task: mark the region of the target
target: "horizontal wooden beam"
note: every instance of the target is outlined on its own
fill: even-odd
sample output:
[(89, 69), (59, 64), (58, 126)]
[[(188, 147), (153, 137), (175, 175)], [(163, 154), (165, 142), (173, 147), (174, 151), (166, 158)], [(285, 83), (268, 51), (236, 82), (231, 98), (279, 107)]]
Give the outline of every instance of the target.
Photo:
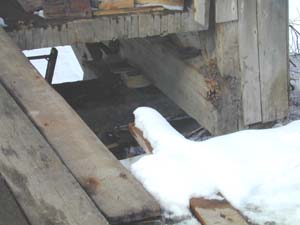
[(51, 47), (65, 45), (70, 45), (76, 43), (97, 42), (115, 39), (139, 38), (153, 36), (163, 36), (169, 34), (180, 32), (184, 32), (204, 30), (208, 29), (208, 25), (205, 26), (201, 25), (194, 21), (193, 11), (190, 8), (189, 10), (172, 12), (171, 11), (163, 12), (154, 12), (150, 11), (141, 13), (135, 12), (128, 15), (101, 16), (90, 19), (81, 19), (69, 21), (45, 20), (35, 25), (30, 24), (28, 25), (17, 26), (14, 30), (8, 30), (11, 37), (21, 49), (32, 49), (46, 47)]
[(121, 40), (121, 48), (122, 56), (142, 71), (144, 75), (158, 87), (165, 94), (193, 118), (212, 133), (217, 134), (225, 133), (229, 131), (233, 131), (237, 129), (236, 122), (237, 118), (230, 117), (234, 114), (230, 106), (227, 102), (231, 94), (227, 83), (220, 79), (221, 83), (217, 80), (208, 74), (203, 75), (193, 67), (187, 64), (173, 53), (173, 50), (168, 48), (166, 43), (154, 38), (139, 40)]
[(0, 45), (1, 51), (0, 70), (0, 81), (14, 97), (50, 144), (55, 150), (62, 160), (103, 213), (111, 224), (132, 222), (160, 217), (160, 207), (152, 197), (133, 176), (130, 172), (126, 170), (87, 126), (65, 101), (41, 76), (33, 67), (4, 31), (0, 28)]

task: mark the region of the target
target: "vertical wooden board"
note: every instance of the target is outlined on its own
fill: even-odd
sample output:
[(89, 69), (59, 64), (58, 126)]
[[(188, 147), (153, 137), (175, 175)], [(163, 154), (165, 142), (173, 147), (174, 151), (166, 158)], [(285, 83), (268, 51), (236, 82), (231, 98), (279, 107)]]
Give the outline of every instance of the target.
[(261, 89), (262, 111), (262, 116), (263, 122), (273, 121), (277, 119), (281, 119), (287, 116), (288, 112), (288, 50), (287, 46), (288, 38), (287, 40), (288, 24), (288, 1), (278, 0), (258, 0), (258, 14), (258, 20), (259, 54)]
[[(7, 56), (0, 59), (0, 80), (10, 92), (15, 97), (39, 130), (51, 145), (77, 180), (93, 200), (96, 205), (111, 223), (127, 223), (160, 217), (160, 207), (150, 194), (144, 190), (142, 186), (133, 176), (130, 172), (125, 169), (97, 137), (87, 126), (76, 113), (54, 89), (43, 79), (41, 79), (38, 73), (16, 47), (7, 35), (3, 29), (0, 29), (0, 44), (1, 54)], [(92, 223), (80, 223), (83, 224), (94, 224)], [(10, 62), (13, 57), (14, 61)]]
[(33, 45), (32, 47), (33, 43), (32, 34), (32, 30), (30, 29), (26, 29), (24, 33), (24, 37), (26, 41), (25, 49), (27, 50), (28, 49), (32, 49)]
[(34, 49), (39, 48), (40, 48), (41, 43), (41, 39), (40, 30), (39, 28), (33, 28), (32, 31), (33, 47)]
[(5, 127), (5, 129), (0, 129), (0, 141), (1, 145), (0, 158), (0, 170), (9, 187), (12, 191), (31, 225), (54, 224), (71, 225), (88, 224), (109, 225), (101, 214), (87, 195), (74, 178), (68, 171), (46, 141), (4, 88), (0, 84), (0, 127)]
[(240, 73), (239, 51), (238, 38), (238, 23), (236, 21), (232, 22), (224, 23), (220, 24), (216, 24), (216, 51), (217, 55), (218, 67), (222, 76), (226, 76), (239, 77)]
[(122, 16), (118, 16), (116, 17), (112, 17), (111, 19), (111, 23), (112, 39), (124, 38), (123, 37), (123, 36), (125, 33), (125, 28), (124, 17)]
[(181, 21), (182, 23), (182, 18), (181, 14), (183, 13), (179, 12), (175, 12), (174, 16), (175, 30), (177, 32), (181, 32), (185, 31), (185, 28), (183, 27)]
[(208, 27), (209, 21), (210, 2), (212, 0), (194, 0), (194, 20), (204, 27)]
[(9, 188), (6, 182), (0, 174), (0, 221), (0, 225), (29, 225), (27, 219), (23, 213), (16, 200)]
[[(221, 23), (225, 22), (234, 21), (238, 20), (238, 5), (237, 1), (239, 0), (216, 0), (215, 4), (216, 12), (216, 23)], [(250, 1), (255, 2), (254, 0), (250, 0)]]
[(176, 32), (175, 21), (175, 17), (173, 12), (172, 14), (168, 14), (168, 33), (171, 34)]
[(153, 31), (154, 35), (160, 35), (161, 33), (161, 16), (157, 14), (154, 15), (153, 24)]
[(248, 225), (248, 224), (245, 219), (241, 216), (239, 212), (232, 207), (228, 201), (224, 200), (209, 200), (202, 198), (192, 198), (190, 201), (190, 207), (193, 214), (200, 222), (203, 225)]
[(135, 38), (139, 36), (139, 19), (138, 15), (131, 15), (129, 16), (130, 18), (128, 30), (128, 37), (131, 38)]
[(67, 34), (68, 30), (66, 24), (64, 24), (60, 27), (61, 31), (60, 30), (59, 35), (60, 41), (63, 46), (66, 45), (70, 44), (69, 43), (68, 36), (68, 32)]
[(161, 33), (160, 31), (161, 36), (167, 35), (168, 33), (168, 15), (160, 15), (161, 19), (161, 23), (160, 28), (161, 26)]
[(243, 0), (239, 0), (239, 19), (238, 24), (239, 46), (239, 55), (241, 71), (242, 87), (242, 94), (243, 114), (244, 124), (247, 125), (257, 123), (262, 121), (261, 108), (261, 99), (259, 65), (258, 40), (257, 27), (257, 4), (256, 0), (255, 1)]
[(150, 14), (140, 14), (139, 17), (139, 37), (145, 37), (152, 36), (154, 32), (154, 16)]
[(104, 31), (103, 27), (107, 27), (106, 23), (109, 22), (103, 18), (97, 18), (95, 19), (94, 20), (92, 24), (92, 28), (95, 36), (94, 39), (95, 39), (99, 38), (97, 39), (102, 40), (103, 38), (103, 40), (107, 38), (108, 34), (110, 34), (110, 29)]
[[(40, 28), (40, 41), (41, 43), (40, 48), (47, 47), (48, 47), (48, 43), (47, 39), (46, 32), (45, 32), (47, 28)], [(20, 45), (17, 45), (22, 49), (24, 49), (20, 47)]]

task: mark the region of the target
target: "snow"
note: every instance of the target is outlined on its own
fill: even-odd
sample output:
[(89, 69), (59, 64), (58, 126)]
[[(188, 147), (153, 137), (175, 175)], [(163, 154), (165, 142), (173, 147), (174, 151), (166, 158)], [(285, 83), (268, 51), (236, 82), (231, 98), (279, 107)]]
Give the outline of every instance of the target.
[[(60, 47), (56, 47), (58, 51), (58, 55), (52, 84), (56, 84), (59, 83), (79, 81), (83, 79), (83, 72), (79, 63), (71, 47), (72, 46), (58, 46)], [(34, 66), (40, 73), (44, 78), (46, 72), (47, 64), (48, 63), (46, 59), (41, 59), (37, 60), (32, 60), (30, 61)], [(46, 55), (50, 54), (51, 48), (40, 48), (42, 49), (27, 50), (23, 51), (24, 55), (29, 56)]]
[(219, 192), (235, 207), (254, 222), (260, 224), (268, 222), (275, 222), (279, 225), (298, 225), (300, 220), (300, 121), (295, 121), (285, 126), (262, 130), (247, 130), (209, 139), (201, 142), (195, 142), (186, 139), (168, 124), (168, 123), (156, 110), (142, 106), (134, 111), (135, 119), (135, 125), (144, 132), (144, 137), (149, 140), (154, 150), (153, 155), (146, 155), (131, 165), (130, 169), (146, 188), (160, 203), (170, 217), (184, 217), (190, 215), (188, 207), (190, 197), (198, 197), (215, 198)]

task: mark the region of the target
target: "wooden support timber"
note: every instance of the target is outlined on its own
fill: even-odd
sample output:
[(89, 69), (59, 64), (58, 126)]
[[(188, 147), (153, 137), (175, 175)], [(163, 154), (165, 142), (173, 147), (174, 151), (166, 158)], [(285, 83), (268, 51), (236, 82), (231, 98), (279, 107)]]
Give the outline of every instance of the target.
[[(50, 146), (13, 99), (0, 84), (0, 113), (1, 117), (0, 122), (0, 141), (1, 145), (0, 158), (0, 171), (13, 193), (31, 225), (52, 224), (85, 224), (108, 225), (105, 219), (85, 192), (63, 164)], [(1, 208), (10, 208), (5, 206), (10, 202), (6, 202)], [(2, 63), (0, 63), (5, 72), (9, 72), (3, 67)]]
[(0, 66), (1, 70), (0, 75), (0, 81), (14, 97), (28, 115), (45, 138), (54, 149), (75, 177), (107, 219), (111, 224), (126, 223), (132, 223), (135, 221), (145, 220), (160, 217), (160, 207), (152, 197), (147, 193), (139, 182), (121, 165), (96, 136), (62, 98), (47, 83), (30, 64), (25, 57), (5, 32), (0, 28), (0, 40), (1, 56)]
[[(162, 7), (158, 12), (152, 11), (141, 9), (127, 12), (129, 15), (102, 16), (89, 19), (79, 19), (70, 21), (60, 20), (44, 20), (37, 22), (33, 25), (32, 23), (26, 24), (20, 26), (16, 25), (14, 29), (8, 30), (11, 37), (18, 45), (22, 49), (30, 49), (46, 47), (51, 47), (65, 45), (69, 45), (81, 42), (98, 42), (116, 39), (139, 38), (151, 36), (163, 36), (178, 32), (185, 32), (203, 30), (208, 29), (208, 24), (202, 25), (194, 21), (194, 17), (192, 9), (181, 11), (171, 12), (165, 11), (161, 12)], [(105, 15), (105, 11), (99, 11), (99, 15)], [(120, 14), (127, 11), (123, 9)]]
[[(185, 111), (213, 134), (222, 134), (252, 126), (263, 126), (264, 123), (281, 119), (287, 116), (288, 108), (288, 87), (287, 80), (288, 76), (287, 17), (287, 2), (267, 0), (262, 2), (258, 1), (252, 1), (238, 0), (238, 4), (234, 1), (227, 1), (232, 7), (231, 16), (226, 17), (220, 14), (221, 3), (226, 4), (221, 0), (216, 2), (210, 12), (211, 17), (209, 30), (196, 33), (171, 35), (171, 41), (176, 43), (175, 47), (170, 47), (170, 38), (150, 38), (142, 40), (121, 40), (122, 55), (143, 71), (146, 76), (171, 99)], [(201, 54), (193, 59), (183, 59), (173, 50), (179, 46), (200, 49)], [(213, 10), (219, 8), (216, 16), (213, 15)], [(214, 17), (219, 18), (218, 23), (214, 24)], [(266, 16), (262, 15), (262, 11), (266, 11)]]
[(127, 59), (133, 64), (140, 68), (147, 77), (172, 100), (191, 116), (212, 133), (217, 134), (225, 133), (237, 129), (237, 121), (231, 108), (234, 104), (227, 104), (229, 94), (223, 97), (221, 87), (225, 92), (227, 88), (226, 82), (221, 80), (222, 84), (217, 80), (207, 74), (204, 75), (174, 55), (172, 51), (166, 46), (164, 42), (160, 43), (158, 39), (146, 39), (142, 40), (125, 40), (121, 41), (121, 48), (123, 57)]

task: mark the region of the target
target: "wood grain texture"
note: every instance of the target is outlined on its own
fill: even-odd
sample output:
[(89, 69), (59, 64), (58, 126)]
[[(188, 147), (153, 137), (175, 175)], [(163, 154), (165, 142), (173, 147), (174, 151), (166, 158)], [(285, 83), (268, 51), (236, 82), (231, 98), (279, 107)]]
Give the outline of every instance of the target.
[[(184, 32), (205, 30), (208, 29), (208, 23), (204, 26), (194, 21), (192, 8), (185, 11), (167, 12), (163, 11), (163, 7), (152, 7), (148, 8), (130, 9), (107, 10), (95, 11), (94, 15), (99, 16), (91, 19), (80, 19), (69, 21), (48, 21), (44, 24), (33, 26), (22, 26), (15, 30), (10, 31), (11, 36), (22, 50), (28, 49), (59, 46), (66, 45), (71, 45), (76, 43), (97, 42), (112, 40), (114, 38), (124, 39), (125, 38), (136, 38), (148, 36), (161, 36), (178, 32)], [(29, 32), (31, 35), (24, 35)], [(120, 32), (111, 32), (117, 30)]]
[(288, 51), (287, 44), (288, 40), (287, 36), (288, 30), (288, 1), (276, 0), (257, 0), (257, 4), (259, 48), (260, 81), (261, 89), (262, 113), (262, 118), (263, 122), (272, 121), (286, 117), (288, 113)]
[(200, 24), (201, 25), (208, 28), (209, 22), (209, 16), (211, 0), (194, 0), (194, 20)]
[(241, 70), (242, 88), (243, 114), (243, 118), (245, 126), (246, 125), (262, 122), (261, 96), (260, 85), (260, 78), (259, 57), (258, 42), (257, 19), (257, 5), (256, 1), (243, 0), (239, 0), (239, 19), (238, 23), (239, 53), (239, 57)]
[(51, 224), (72, 225), (91, 224), (104, 225), (108, 225), (105, 219), (84, 191), (62, 163), (56, 154), (32, 123), (2, 86), (0, 84), (0, 127), (5, 128), (0, 130), (0, 141), (1, 145), (0, 158), (0, 171), (13, 193), (31, 225)]
[[(238, 20), (238, 5), (237, 1), (239, 0), (216, 0), (215, 4), (216, 10), (216, 23), (221, 23), (225, 22), (234, 21)], [(252, 2), (254, 2), (253, 0)]]
[(145, 75), (160, 89), (171, 99), (184, 110), (201, 124), (213, 133), (217, 131), (218, 115), (216, 110), (212, 103), (207, 98), (207, 94), (210, 90), (206, 81), (203, 75), (193, 68), (189, 66), (179, 59), (174, 56), (171, 51), (164, 47), (164, 45), (150, 40), (142, 40), (125, 40), (121, 41), (121, 45), (123, 57), (128, 59), (130, 63), (135, 65), (142, 70)]
[[(26, 112), (42, 134), (55, 150), (62, 160), (96, 204), (101, 211), (111, 223), (123, 223), (149, 219), (160, 216), (160, 207), (152, 197), (146, 192), (142, 186), (118, 161), (107, 149), (97, 137), (71, 108), (57, 92), (55, 92), (30, 64), (26, 58), (25, 58), (3, 30), (0, 30), (0, 43), (1, 53), (6, 57), (2, 57), (0, 63), (1, 70), (0, 75), (0, 80), (17, 100)], [(84, 224), (94, 224), (92, 223), (81, 223)]]
[(0, 225), (29, 225), (29, 223), (26, 218), (12, 193), (3, 177), (0, 174), (0, 206), (1, 204), (0, 211)]
[(151, 154), (153, 152), (153, 148), (150, 143), (145, 137), (144, 139), (143, 131), (136, 127), (134, 123), (130, 123), (128, 127), (131, 134), (137, 142), (139, 145), (146, 153)]
[(220, 201), (218, 200), (209, 200), (202, 198), (192, 198), (190, 201), (190, 207), (193, 214), (200, 222), (203, 225), (248, 225), (248, 224), (242, 216), (225, 200)]
[(99, 5), (99, 9), (104, 10), (121, 9), (126, 9), (134, 8), (134, 0), (103, 0)]
[(159, 6), (163, 6), (167, 5), (168, 6), (172, 6), (183, 7), (184, 5), (184, 0), (135, 0), (134, 2), (139, 5), (139, 7), (143, 6), (143, 5), (147, 6), (148, 5), (155, 6), (155, 5)]

